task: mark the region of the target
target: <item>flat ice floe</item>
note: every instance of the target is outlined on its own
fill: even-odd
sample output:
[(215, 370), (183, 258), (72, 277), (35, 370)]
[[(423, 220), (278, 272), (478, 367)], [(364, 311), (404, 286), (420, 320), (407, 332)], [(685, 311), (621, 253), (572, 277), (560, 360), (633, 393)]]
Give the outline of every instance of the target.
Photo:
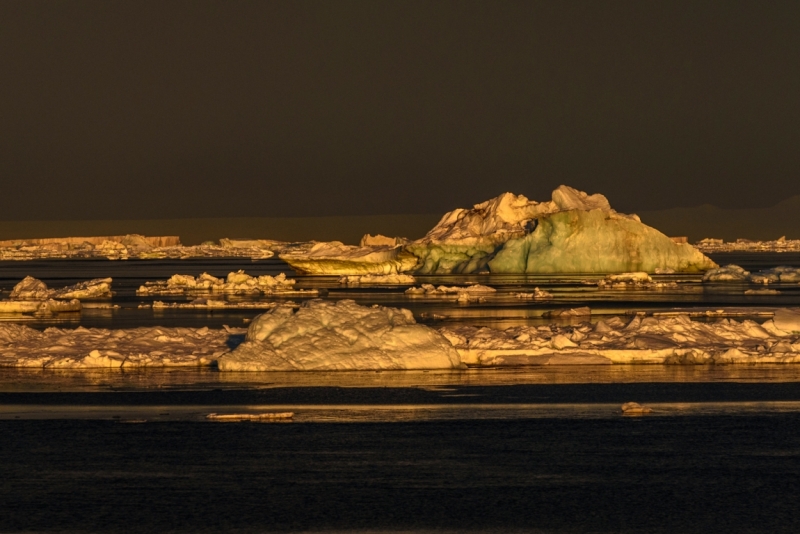
[(733, 242), (726, 242), (722, 239), (708, 238), (703, 239), (695, 245), (698, 249), (705, 253), (740, 251), (755, 252), (795, 252), (800, 251), (800, 240), (794, 239), (786, 239), (785, 236), (776, 240), (770, 241), (763, 241), (743, 239), (739, 239)]
[(278, 256), (299, 273), (317, 275), (387, 275), (405, 272), (413, 269), (416, 264), (416, 258), (404, 251), (402, 245), (380, 244), (369, 244), (358, 246), (345, 245), (337, 241), (316, 243), (308, 250), (299, 249), (282, 253)]
[(562, 185), (553, 192), (551, 201), (540, 203), (509, 193), (476, 205), (471, 209), (458, 209), (449, 213), (424, 237), (407, 245), (406, 249), (420, 259), (415, 271), (426, 274), (467, 273), (612, 273), (638, 271), (653, 272), (657, 270), (702, 271), (717, 266), (692, 246), (684, 243), (676, 243), (660, 232), (642, 223), (636, 215), (624, 215), (613, 210), (603, 194), (590, 195)]
[(173, 328), (157, 327), (109, 330), (80, 328), (74, 329), (48, 328), (42, 332), (22, 325), (0, 323), (0, 367), (71, 368), (111, 368), (188, 366), (209, 365), (225, 352), (229, 350), (226, 344), (232, 333), (243, 332), (245, 330), (214, 330), (206, 328)]
[(165, 281), (148, 282), (137, 290), (137, 295), (144, 296), (157, 295), (161, 296), (172, 295), (182, 295), (207, 292), (246, 295), (314, 296), (318, 295), (318, 290), (299, 290), (294, 288), (296, 280), (287, 278), (283, 272), (276, 276), (264, 275), (255, 277), (247, 274), (242, 270), (228, 274), (224, 280), (205, 273), (197, 277), (190, 275), (177, 274)]
[(416, 279), (412, 275), (404, 274), (394, 274), (375, 275), (371, 274), (367, 275), (346, 275), (339, 278), (339, 283), (346, 285), (410, 285), (416, 283)]
[(575, 327), (554, 325), (535, 327), (514, 327), (504, 330), (468, 326), (439, 328), (457, 349), (464, 363), (477, 366), (499, 366), (514, 365), (675, 363), (679, 364), (730, 363), (800, 363), (800, 312), (782, 309), (775, 312), (774, 318), (761, 325), (751, 320), (739, 321), (724, 319), (712, 323), (693, 321), (686, 315), (663, 317), (635, 317), (627, 322), (617, 318), (599, 321), (593, 325), (587, 322)]
[(487, 296), (491, 296), (497, 293), (496, 289), (484, 285), (478, 284), (463, 286), (447, 286), (441, 285), (437, 287), (431, 284), (423, 284), (419, 287), (413, 287), (406, 290), (405, 294), (414, 297), (422, 296), (429, 297), (451, 297), (460, 302), (481, 302), (485, 300)]
[(280, 306), (257, 317), (249, 326), (246, 341), (218, 360), (219, 370), (224, 371), (273, 371), (447, 369), (460, 367), (459, 354), (443, 336), (433, 329), (416, 323), (410, 311), (379, 306), (361, 306), (350, 300), (344, 300), (333, 303), (319, 300), (305, 302), (297, 311), (291, 306)]

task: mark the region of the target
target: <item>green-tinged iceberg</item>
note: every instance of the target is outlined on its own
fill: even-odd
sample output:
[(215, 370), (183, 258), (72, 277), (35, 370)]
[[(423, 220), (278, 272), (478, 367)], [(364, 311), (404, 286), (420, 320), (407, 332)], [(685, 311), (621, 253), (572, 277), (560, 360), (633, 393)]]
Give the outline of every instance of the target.
[(424, 237), (407, 245), (406, 250), (419, 258), (415, 271), (422, 274), (469, 273), (482, 272), (505, 273), (606, 273), (633, 271), (654, 272), (658, 269), (671, 269), (678, 272), (702, 271), (716, 267), (715, 263), (689, 244), (675, 242), (660, 232), (642, 223), (636, 215), (620, 214), (613, 210), (603, 194), (590, 195), (562, 185), (553, 192), (551, 201), (540, 203), (509, 193), (467, 209), (458, 209), (449, 213)]

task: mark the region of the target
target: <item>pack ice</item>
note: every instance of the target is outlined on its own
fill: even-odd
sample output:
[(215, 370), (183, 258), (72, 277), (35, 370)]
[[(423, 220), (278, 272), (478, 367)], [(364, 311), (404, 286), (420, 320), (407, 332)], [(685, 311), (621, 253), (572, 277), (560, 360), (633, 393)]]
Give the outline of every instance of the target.
[(54, 369), (62, 369), (197, 366), (209, 365), (228, 349), (226, 344), (231, 334), (231, 330), (214, 330), (207, 328), (171, 328), (159, 327), (110, 330), (80, 327), (75, 329), (50, 328), (40, 331), (21, 325), (0, 323), (0, 367), (32, 367)]
[(751, 320), (740, 321), (723, 319), (713, 323), (693, 321), (686, 315), (642, 317), (637, 316), (628, 321), (616, 317), (592, 323), (586, 322), (576, 326), (519, 326), (502, 330), (470, 326), (444, 327), (439, 330), (457, 349), (463, 362), (473, 366), (489, 366), (591, 364), (685, 364), (800, 363), (800, 311), (778, 308), (773, 318), (761, 325)]
[(249, 326), (245, 342), (218, 360), (219, 369), (223, 371), (273, 371), (446, 369), (460, 367), (459, 353), (443, 336), (433, 329), (417, 324), (409, 310), (377, 306), (363, 307), (350, 300), (342, 300), (335, 303), (312, 299), (297, 309), (291, 306), (279, 306), (257, 317)]
[(552, 201), (542, 202), (529, 201), (525, 196), (506, 193), (496, 198), (476, 205), (471, 209), (457, 209), (446, 214), (426, 236), (407, 245), (406, 249), (419, 259), (415, 272), (424, 274), (471, 273), (487, 271), (494, 273), (607, 273), (640, 271), (649, 273), (669, 269), (682, 272), (703, 271), (717, 266), (691, 245), (676, 243), (660, 232), (642, 223), (636, 215), (624, 215), (613, 210), (602, 194), (591, 195), (563, 185), (552, 192)]

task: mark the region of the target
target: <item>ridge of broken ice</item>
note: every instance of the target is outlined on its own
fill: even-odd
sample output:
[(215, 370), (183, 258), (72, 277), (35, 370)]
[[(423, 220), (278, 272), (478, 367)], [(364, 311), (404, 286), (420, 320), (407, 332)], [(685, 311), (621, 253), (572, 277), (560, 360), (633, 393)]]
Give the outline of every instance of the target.
[(223, 371), (263, 371), (417, 369), (446, 369), (459, 367), (460, 363), (458, 353), (443, 336), (431, 328), (417, 324), (410, 311), (374, 305), (370, 307), (361, 306), (350, 300), (343, 300), (333, 303), (319, 300), (305, 302), (299, 309), (288, 306), (279, 306), (259, 316), (250, 324), (245, 342), (218, 360), (219, 369)]
[(780, 266), (752, 273), (737, 265), (730, 264), (719, 268), (708, 270), (703, 277), (703, 282), (750, 282), (763, 284), (776, 283), (793, 283), (800, 282), (800, 268), (788, 266)]
[(16, 324), (0, 323), (0, 367), (33, 367), (53, 369), (64, 368), (98, 368), (163, 367), (209, 365), (228, 350), (227, 342), (231, 334), (240, 331), (224, 330), (214, 330), (207, 328), (169, 328), (163, 327), (120, 329), (113, 330), (81, 327), (74, 329), (48, 328), (42, 331)]
[(512, 327), (505, 330), (471, 326), (441, 327), (440, 331), (457, 348), (464, 364), (480, 366), (568, 364), (657, 363), (703, 364), (708, 363), (800, 363), (800, 311), (782, 309), (776, 311), (774, 317), (761, 325), (751, 320), (740, 321), (724, 319), (712, 323), (693, 321), (686, 315), (659, 317), (644, 317), (636, 316), (627, 322), (615, 317), (592, 324), (588, 322), (575, 326)]
[(205, 273), (197, 277), (190, 275), (175, 274), (166, 281), (148, 281), (135, 292), (140, 296), (163, 295), (181, 295), (206, 292), (249, 295), (313, 296), (318, 295), (318, 290), (301, 290), (293, 288), (297, 280), (287, 278), (283, 272), (275, 276), (268, 275), (252, 276), (247, 274), (242, 270), (235, 272), (230, 272), (224, 280)]

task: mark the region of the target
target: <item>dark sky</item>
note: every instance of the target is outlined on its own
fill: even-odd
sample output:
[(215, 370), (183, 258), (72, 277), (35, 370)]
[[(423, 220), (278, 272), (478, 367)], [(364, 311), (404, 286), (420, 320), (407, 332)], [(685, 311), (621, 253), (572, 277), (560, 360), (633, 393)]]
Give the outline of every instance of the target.
[(283, 1), (19, 1), (0, 2), (0, 220), (244, 216), (290, 216), (438, 212), (478, 202), (508, 190), (544, 200), (560, 182), (607, 195), (614, 206), (627, 212), (711, 203), (723, 207), (762, 207), (800, 193), (800, 3), (773, 1), (489, 2)]

